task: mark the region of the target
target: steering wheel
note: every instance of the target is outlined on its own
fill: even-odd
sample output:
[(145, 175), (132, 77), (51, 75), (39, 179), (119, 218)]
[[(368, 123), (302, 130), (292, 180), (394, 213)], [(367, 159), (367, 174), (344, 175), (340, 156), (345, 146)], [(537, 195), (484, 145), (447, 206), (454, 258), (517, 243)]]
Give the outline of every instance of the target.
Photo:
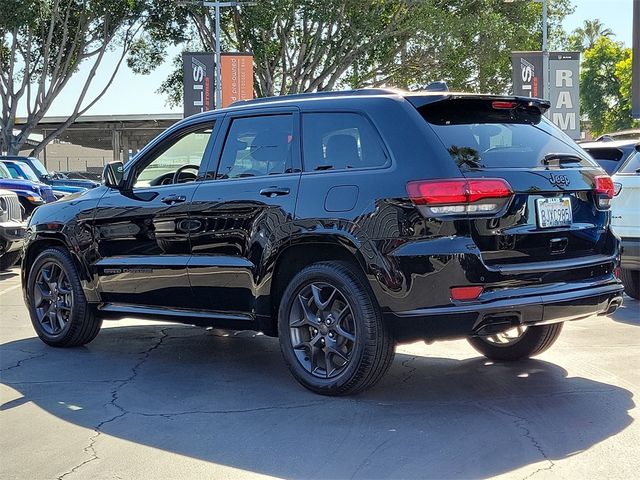
[(178, 168), (175, 172), (173, 176), (172, 183), (174, 184), (179, 183), (180, 176), (183, 171), (187, 169), (192, 169), (196, 170), (196, 172), (198, 171), (200, 167), (199, 165), (191, 164), (187, 164)]

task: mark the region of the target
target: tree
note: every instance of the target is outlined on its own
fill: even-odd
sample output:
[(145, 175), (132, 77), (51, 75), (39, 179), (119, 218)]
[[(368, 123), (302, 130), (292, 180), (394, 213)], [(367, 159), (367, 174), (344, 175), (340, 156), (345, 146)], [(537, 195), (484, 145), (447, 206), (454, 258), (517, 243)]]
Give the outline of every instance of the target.
[(585, 20), (582, 27), (576, 28), (569, 37), (568, 41), (569, 49), (582, 52), (593, 48), (600, 37), (611, 37), (615, 35), (610, 28), (605, 28), (603, 23), (598, 19), (591, 20)]
[[(338, 0), (330, 4), (319, 0), (261, 0), (256, 6), (225, 9), (222, 19), (223, 49), (253, 52), (255, 61), (255, 94), (259, 96), (372, 86), (418, 87), (436, 80), (445, 80), (455, 89), (501, 93), (507, 92), (511, 84), (511, 50), (539, 49), (541, 44), (541, 4), (533, 2), (506, 3), (500, 0)], [(178, 8), (168, 5), (161, 11), (165, 15), (174, 8), (173, 22), (156, 22), (162, 25), (186, 21), (194, 30), (188, 48), (212, 51), (214, 47), (211, 10), (192, 5)], [(175, 61), (176, 70), (163, 84), (161, 91), (168, 95), (170, 104), (180, 104), (182, 83), (181, 59)], [(572, 10), (568, 0), (550, 1), (550, 31), (555, 34), (563, 17)], [(146, 40), (148, 47), (142, 46), (137, 71), (145, 73), (150, 63), (143, 60), (158, 54), (159, 42), (155, 40), (155, 31), (149, 30)]]
[(632, 127), (635, 123), (631, 114), (631, 49), (625, 47), (619, 42), (615, 42), (606, 36), (601, 36), (595, 43), (593, 47), (585, 51), (582, 66), (580, 80), (581, 84), (580, 93), (582, 110), (591, 121), (593, 134), (598, 135), (603, 133)]
[[(77, 94), (77, 99), (68, 118), (60, 127), (48, 134), (31, 154), (36, 155), (53, 139), (98, 101), (110, 86), (119, 68), (144, 24), (145, 4), (142, 0), (32, 0), (27, 2), (18, 0), (0, 0), (0, 37), (0, 96), (2, 100), (0, 149), (11, 154), (17, 154), (38, 123), (46, 114), (55, 99), (67, 86), (70, 79), (78, 74), (79, 66), (86, 63), (90, 65), (89, 72)], [(116, 49), (118, 57), (116, 64), (108, 71), (96, 93), (89, 94), (90, 88), (95, 87), (96, 73), (102, 65), (106, 52)], [(16, 117), (20, 107), (26, 110), (26, 118), (16, 126)]]

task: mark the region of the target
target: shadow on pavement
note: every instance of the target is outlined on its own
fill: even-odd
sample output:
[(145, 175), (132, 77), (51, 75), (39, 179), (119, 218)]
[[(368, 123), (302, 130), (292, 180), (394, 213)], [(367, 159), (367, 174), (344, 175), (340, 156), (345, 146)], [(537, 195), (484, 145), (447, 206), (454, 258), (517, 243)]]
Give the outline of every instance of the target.
[(565, 369), (545, 361), (531, 360), (516, 365), (494, 364), (483, 358), (460, 360), (399, 354), (386, 378), (374, 389), (352, 398), (325, 398), (306, 391), (294, 381), (282, 362), (277, 340), (245, 331), (236, 335), (182, 326), (148, 326), (104, 328), (95, 341), (87, 347), (67, 350), (48, 348), (35, 338), (12, 342), (1, 346), (2, 381), (23, 396), (0, 406), (6, 412), (28, 401), (66, 421), (116, 437), (171, 452), (249, 471), (289, 478), (378, 478), (387, 477), (472, 478), (494, 476), (541, 461), (550, 467), (553, 461), (578, 453), (624, 430), (633, 421), (627, 412), (635, 407), (629, 390), (580, 377), (568, 378)]

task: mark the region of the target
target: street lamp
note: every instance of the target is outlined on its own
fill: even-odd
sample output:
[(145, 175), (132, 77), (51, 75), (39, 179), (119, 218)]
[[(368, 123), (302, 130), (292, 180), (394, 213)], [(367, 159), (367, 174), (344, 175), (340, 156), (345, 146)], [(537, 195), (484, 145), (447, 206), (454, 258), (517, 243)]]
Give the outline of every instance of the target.
[(221, 36), (220, 29), (220, 8), (225, 7), (250, 6), (256, 5), (256, 2), (236, 1), (179, 1), (178, 4), (196, 4), (215, 9), (215, 28), (214, 32), (215, 52), (215, 105), (216, 109), (221, 108), (222, 102), (221, 77), (221, 51), (220, 40)]
[[(543, 65), (543, 98), (548, 100), (550, 96), (549, 81), (549, 61), (548, 38), (548, 11), (547, 6), (548, 0), (520, 0), (521, 1), (532, 1), (536, 3), (542, 3), (542, 43)], [(518, 0), (502, 0), (506, 3), (514, 3)]]

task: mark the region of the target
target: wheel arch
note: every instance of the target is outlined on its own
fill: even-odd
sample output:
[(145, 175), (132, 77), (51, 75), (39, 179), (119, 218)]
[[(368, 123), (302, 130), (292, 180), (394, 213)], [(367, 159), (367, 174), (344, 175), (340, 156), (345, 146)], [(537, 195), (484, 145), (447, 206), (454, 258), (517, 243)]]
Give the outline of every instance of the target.
[(21, 266), (23, 288), (26, 288), (27, 279), (31, 268), (38, 255), (49, 248), (56, 247), (62, 248), (70, 254), (82, 283), (84, 291), (88, 301), (100, 301), (95, 296), (95, 289), (86, 287), (92, 284), (93, 279), (88, 269), (75, 250), (68, 245), (70, 245), (65, 236), (59, 232), (43, 232), (30, 239), (24, 248)]
[(272, 273), (269, 279), (257, 293), (256, 315), (259, 327), (266, 335), (277, 336), (277, 314), (281, 297), (284, 291), (291, 280), (299, 271), (311, 264), (326, 261), (339, 261), (351, 263), (364, 277), (370, 270), (370, 263), (362, 252), (362, 245), (357, 245), (355, 241), (345, 236), (333, 236), (329, 239), (323, 236), (302, 236), (292, 242), (278, 254), (273, 264)]

